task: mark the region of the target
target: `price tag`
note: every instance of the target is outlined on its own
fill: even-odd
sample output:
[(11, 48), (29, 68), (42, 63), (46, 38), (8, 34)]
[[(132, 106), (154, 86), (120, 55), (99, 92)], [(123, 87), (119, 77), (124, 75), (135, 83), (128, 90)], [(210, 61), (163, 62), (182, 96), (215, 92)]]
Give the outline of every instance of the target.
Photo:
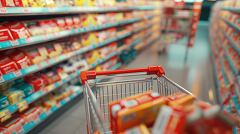
[(6, 110), (4, 110), (0, 112), (0, 116), (1, 122), (3, 122), (10, 118), (11, 118), (11, 114), (7, 108)]
[(0, 10), (1, 13), (6, 13), (7, 12), (5, 7), (1, 7)]
[(10, 41), (10, 42), (12, 46), (16, 46), (20, 44), (19, 43), (16, 39), (15, 41)]
[(28, 8), (24, 8), (23, 11), (25, 13), (29, 13), (29, 9)]
[(28, 104), (26, 101), (23, 101), (19, 103), (18, 102), (17, 106), (20, 112), (21, 112), (27, 109), (29, 105)]
[(24, 41), (26, 41), (26, 43), (30, 43), (34, 41), (33, 40), (32, 38), (28, 38)]

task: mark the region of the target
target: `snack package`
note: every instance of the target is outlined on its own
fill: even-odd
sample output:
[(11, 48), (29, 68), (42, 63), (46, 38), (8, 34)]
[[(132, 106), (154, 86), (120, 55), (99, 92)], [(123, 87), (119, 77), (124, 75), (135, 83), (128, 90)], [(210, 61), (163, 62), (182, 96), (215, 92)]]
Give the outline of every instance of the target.
[(14, 40), (14, 39), (8, 27), (3, 25), (0, 25), (0, 42), (7, 41), (9, 41)]
[(1, 7), (23, 7), (23, 3), (22, 0), (0, 0), (0, 3)]
[(35, 74), (34, 75), (30, 75), (25, 77), (25, 81), (30, 85), (33, 87), (35, 93), (36, 92), (39, 90), (44, 88), (45, 86), (45, 82), (41, 76), (42, 75)]
[(25, 53), (33, 64), (37, 64), (45, 60), (47, 58), (46, 56), (48, 55), (44, 55), (42, 54), (46, 53), (44, 49), (41, 49), (44, 47), (38, 47), (32, 46), (34, 47), (28, 47), (20, 50), (23, 51)]
[(10, 54), (10, 58), (14, 61), (15, 61), (15, 62), (17, 65), (19, 69), (21, 69), (29, 67), (31, 64), (31, 62), (27, 56), (22, 52), (18, 50), (16, 51), (14, 51), (14, 52)]
[(127, 130), (123, 132), (119, 133), (120, 134), (151, 134), (147, 127), (143, 124), (142, 124), (138, 126)]
[(19, 90), (12, 90), (14, 91), (10, 91), (4, 92), (4, 95), (7, 96), (8, 99), (10, 104), (14, 104), (22, 100), (23, 100), (24, 96), (25, 98), (23, 91)]
[(35, 108), (31, 108), (26, 111), (20, 115), (20, 118), (24, 120), (26, 124), (27, 123), (34, 122), (38, 121), (40, 114), (44, 111), (39, 107), (33, 107)]
[(18, 70), (19, 70), (19, 69), (17, 65), (14, 61), (7, 57), (2, 57), (0, 60), (0, 71), (2, 75), (3, 75), (14, 72)]
[(183, 106), (192, 105), (193, 104), (195, 99), (196, 99), (194, 96), (190, 95), (182, 95), (184, 96), (180, 96), (174, 100), (173, 100), (169, 102), (168, 103), (169, 106)]
[(173, 108), (166, 106), (162, 106), (155, 123), (152, 132), (154, 134), (183, 134), (185, 128), (186, 122), (186, 114), (183, 110), (175, 108)]
[(30, 37), (30, 33), (29, 32), (26, 28), (24, 24), (20, 22), (10, 22), (3, 24), (6, 25), (9, 29), (11, 33), (14, 40), (16, 40), (22, 38), (28, 38)]
[(110, 128), (115, 132), (117, 133), (122, 132), (128, 129), (141, 124), (143, 123), (149, 126), (153, 124), (158, 114), (158, 112), (162, 105), (166, 103), (165, 99), (161, 97), (158, 93), (154, 93), (148, 92), (146, 93), (145, 93), (133, 96), (120, 100), (113, 102), (112, 101), (109, 105), (110, 117), (110, 121), (111, 123)]
[(14, 119), (8, 121), (4, 123), (1, 123), (0, 126), (0, 132), (4, 134), (14, 134), (14, 133), (18, 134), (23, 133), (23, 131), (22, 127), (24, 124), (25, 123), (23, 119), (18, 118), (14, 118)]

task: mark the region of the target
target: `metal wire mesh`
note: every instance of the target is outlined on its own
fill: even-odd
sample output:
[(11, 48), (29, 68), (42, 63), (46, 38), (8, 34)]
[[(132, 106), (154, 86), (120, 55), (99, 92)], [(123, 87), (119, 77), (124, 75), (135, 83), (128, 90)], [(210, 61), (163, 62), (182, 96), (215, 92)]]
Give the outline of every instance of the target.
[(157, 92), (161, 95), (163, 96), (176, 95), (180, 93), (192, 94), (186, 90), (166, 77), (166, 76), (159, 77), (153, 76), (145, 78), (128, 80), (119, 80), (107, 82), (101, 82), (95, 83), (95, 85), (90, 88), (90, 86), (85, 86), (85, 90), (88, 97), (92, 97), (95, 99), (89, 99), (87, 100), (91, 101), (96, 99), (98, 101), (94, 102), (86, 102), (86, 107), (90, 108), (87, 114), (88, 118), (90, 119), (88, 122), (88, 127), (91, 126), (89, 129), (93, 132), (97, 130), (101, 131), (103, 133), (110, 133), (112, 132), (108, 131), (109, 125), (109, 111), (108, 106), (110, 102), (118, 100), (130, 96), (149, 91)]

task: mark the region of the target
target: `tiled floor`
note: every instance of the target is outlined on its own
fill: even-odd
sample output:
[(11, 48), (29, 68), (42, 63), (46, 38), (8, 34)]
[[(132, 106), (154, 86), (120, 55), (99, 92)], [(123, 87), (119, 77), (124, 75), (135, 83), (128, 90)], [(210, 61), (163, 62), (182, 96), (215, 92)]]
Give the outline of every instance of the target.
[[(199, 98), (209, 102), (214, 103), (212, 94), (213, 94), (212, 90), (208, 90), (214, 88), (213, 85), (212, 67), (209, 59), (208, 33), (207, 28), (208, 24), (204, 22), (201, 22), (198, 30), (196, 39), (196, 43), (194, 47), (189, 49), (188, 57), (185, 65), (184, 59), (186, 48), (184, 44), (187, 41), (178, 42), (178, 44), (174, 44), (169, 46), (167, 54), (159, 56), (157, 53), (157, 48), (159, 44), (155, 45), (141, 53), (136, 60), (129, 64), (128, 68), (145, 67), (149, 65), (162, 65), (166, 70), (166, 75), (173, 80), (185, 88), (192, 92)], [(85, 117), (84, 103), (82, 100), (73, 107), (63, 114), (52, 123), (39, 133), (41, 134), (86, 134)]]

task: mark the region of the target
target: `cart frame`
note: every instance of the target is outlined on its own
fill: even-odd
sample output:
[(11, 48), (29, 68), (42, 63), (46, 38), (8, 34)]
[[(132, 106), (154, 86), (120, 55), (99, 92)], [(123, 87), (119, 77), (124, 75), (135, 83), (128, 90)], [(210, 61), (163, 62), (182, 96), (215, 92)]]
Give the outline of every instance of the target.
[[(141, 68), (124, 70), (102, 71), (98, 72), (94, 71), (86, 71), (81, 73), (81, 77), (84, 88), (84, 95), (86, 118), (87, 131), (89, 134), (98, 133), (111, 134), (112, 132), (109, 128), (109, 117), (108, 104), (112, 101), (121, 99), (129, 96), (148, 91), (152, 91), (157, 92), (161, 95), (165, 96), (178, 94), (179, 93), (183, 93), (193, 95), (192, 93), (182, 87), (165, 76), (165, 70), (160, 66), (150, 66), (147, 68)], [(109, 78), (111, 79), (109, 82)], [(97, 77), (102, 76), (99, 78)]]

